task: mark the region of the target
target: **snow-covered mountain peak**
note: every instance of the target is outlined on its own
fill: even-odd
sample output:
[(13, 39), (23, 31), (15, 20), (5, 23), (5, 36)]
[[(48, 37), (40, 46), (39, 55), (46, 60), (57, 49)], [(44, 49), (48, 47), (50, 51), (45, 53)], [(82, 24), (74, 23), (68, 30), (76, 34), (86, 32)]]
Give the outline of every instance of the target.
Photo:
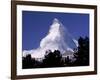
[(51, 26), (50, 25), (50, 30), (49, 31), (53, 29), (54, 31), (54, 29), (58, 30), (60, 26), (61, 25), (59, 20), (56, 18), (54, 18), (54, 19)]
[(72, 37), (71, 35), (66, 28), (68, 27), (63, 26), (63, 24), (56, 18), (54, 18), (53, 22), (50, 27), (48, 34), (40, 41), (40, 46), (36, 49), (31, 50), (27, 51), (26, 50), (24, 51), (23, 52), (24, 57), (26, 54), (31, 54), (32, 57), (39, 58), (43, 58), (45, 54), (46, 51), (49, 50), (54, 51), (55, 50), (59, 50), (63, 55), (64, 53), (69, 55), (70, 53), (72, 56), (73, 51), (74, 53), (73, 49), (76, 48), (78, 43), (76, 42), (78, 41), (73, 38)]
[(59, 20), (56, 18), (54, 18), (53, 23), (59, 23)]

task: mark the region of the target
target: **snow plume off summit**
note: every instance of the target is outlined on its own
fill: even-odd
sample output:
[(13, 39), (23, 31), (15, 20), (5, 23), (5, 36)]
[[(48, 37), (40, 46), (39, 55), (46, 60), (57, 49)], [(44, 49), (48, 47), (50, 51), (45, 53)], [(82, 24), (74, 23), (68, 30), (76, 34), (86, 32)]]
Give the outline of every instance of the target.
[(78, 44), (77, 40), (74, 39), (74, 37), (73, 39), (71, 35), (66, 28), (67, 27), (63, 27), (65, 26), (56, 18), (54, 18), (52, 25), (50, 27), (48, 34), (40, 41), (40, 45), (37, 49), (27, 50), (23, 50), (23, 57), (24, 57), (29, 54), (32, 54), (30, 55), (34, 58), (44, 58), (44, 56), (46, 52), (46, 51), (51, 50), (51, 51), (58, 50), (63, 54), (61, 55), (67, 56), (68, 55), (72, 55), (74, 53), (73, 49), (76, 48), (77, 48)]

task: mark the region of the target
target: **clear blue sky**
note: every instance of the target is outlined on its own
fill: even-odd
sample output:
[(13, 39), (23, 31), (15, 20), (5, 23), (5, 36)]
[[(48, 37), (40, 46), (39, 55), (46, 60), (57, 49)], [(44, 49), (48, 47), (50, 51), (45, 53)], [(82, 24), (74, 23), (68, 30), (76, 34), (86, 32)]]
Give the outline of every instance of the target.
[(89, 14), (69, 13), (62, 13), (48, 12), (44, 12), (28, 11), (23, 11), (22, 14), (22, 50), (29, 50), (34, 49), (38, 47), (40, 43), (38, 42), (42, 41), (40, 40), (46, 36), (49, 30), (50, 26), (51, 25), (54, 18), (55, 18), (59, 19), (62, 24), (66, 27), (67, 27), (68, 30), (75, 39), (77, 39), (81, 36), (83, 37), (88, 36), (89, 38)]

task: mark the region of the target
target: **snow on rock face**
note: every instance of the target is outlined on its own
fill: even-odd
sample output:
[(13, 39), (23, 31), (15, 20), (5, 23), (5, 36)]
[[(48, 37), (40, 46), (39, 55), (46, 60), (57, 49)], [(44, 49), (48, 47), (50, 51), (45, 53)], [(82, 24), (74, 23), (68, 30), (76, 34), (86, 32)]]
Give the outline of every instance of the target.
[(26, 56), (27, 54), (31, 54), (32, 57), (39, 58), (43, 58), (45, 54), (46, 51), (49, 50), (54, 51), (55, 50), (59, 50), (62, 54), (66, 53), (66, 55), (68, 51), (68, 56), (70, 51), (72, 56), (73, 50), (73, 49), (77, 47), (78, 45), (77, 40), (73, 39), (68, 31), (62, 24), (59, 20), (55, 18), (53, 21), (53, 23), (50, 27), (49, 33), (46, 35), (48, 36), (45, 36), (40, 42), (40, 44), (39, 48), (27, 51), (28, 50), (24, 50), (23, 52), (23, 56)]

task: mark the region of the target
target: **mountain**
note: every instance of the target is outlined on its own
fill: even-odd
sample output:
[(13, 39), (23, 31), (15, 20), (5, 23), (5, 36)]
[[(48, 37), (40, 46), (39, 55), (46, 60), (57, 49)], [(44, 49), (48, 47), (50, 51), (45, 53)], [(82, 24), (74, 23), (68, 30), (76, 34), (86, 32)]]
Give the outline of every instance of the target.
[(74, 51), (72, 50), (75, 48), (77, 48), (78, 44), (77, 40), (74, 39), (74, 37), (73, 39), (71, 35), (66, 28), (67, 27), (63, 27), (65, 26), (56, 18), (54, 18), (52, 25), (50, 27), (48, 34), (40, 41), (40, 45), (37, 49), (29, 50), (24, 50), (23, 52), (23, 56), (26, 56), (27, 54), (31, 54), (32, 57), (39, 58), (43, 58), (45, 54), (46, 51), (49, 50), (54, 51), (55, 50), (59, 50), (62, 54), (62, 55), (66, 56), (64, 55), (68, 56), (66, 55), (72, 55)]

